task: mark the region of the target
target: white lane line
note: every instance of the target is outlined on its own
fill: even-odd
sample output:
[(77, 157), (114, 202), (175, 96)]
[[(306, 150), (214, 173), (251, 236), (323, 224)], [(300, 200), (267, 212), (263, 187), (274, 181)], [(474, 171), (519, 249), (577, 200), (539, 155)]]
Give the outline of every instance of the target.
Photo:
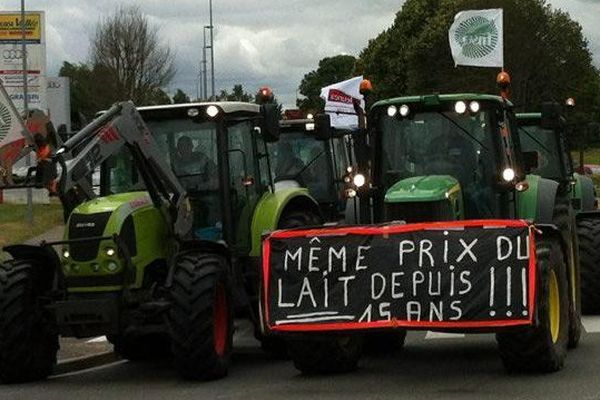
[(105, 336), (100, 336), (86, 341), (86, 343), (100, 343), (107, 342), (107, 337)]
[(586, 332), (589, 333), (599, 333), (600, 331), (600, 316), (586, 316), (582, 317), (582, 323)]
[(465, 334), (461, 333), (445, 333), (439, 332), (427, 331), (427, 333), (425, 337), (425, 340), (446, 339), (460, 339), (465, 338)]

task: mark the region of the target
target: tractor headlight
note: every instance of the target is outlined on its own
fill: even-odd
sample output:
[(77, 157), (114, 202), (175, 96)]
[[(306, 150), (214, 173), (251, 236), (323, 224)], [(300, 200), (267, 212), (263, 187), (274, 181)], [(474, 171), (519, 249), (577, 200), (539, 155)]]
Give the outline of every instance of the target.
[(115, 272), (119, 267), (118, 263), (114, 262), (115, 261), (111, 261), (107, 264), (107, 268), (109, 272)]
[(408, 105), (405, 104), (401, 106), (399, 110), (402, 117), (406, 117), (409, 115), (410, 111), (410, 109)]
[(467, 108), (467, 104), (463, 101), (457, 101), (454, 108), (456, 113), (460, 114), (464, 114), (466, 112)]
[(469, 104), (469, 108), (472, 113), (478, 113), (480, 110), (480, 103), (476, 101), (473, 101)]
[(217, 116), (219, 113), (219, 108), (213, 105), (211, 105), (206, 108), (206, 113), (209, 117), (213, 118)]
[(357, 187), (362, 187), (366, 183), (366, 179), (364, 175), (359, 173), (359, 174), (354, 175), (353, 180), (354, 185)]
[(109, 247), (105, 249), (105, 252), (107, 256), (112, 257), (116, 254), (116, 250), (114, 248), (110, 247)]
[(503, 179), (507, 182), (511, 182), (515, 177), (515, 171), (511, 168), (506, 168), (502, 173), (502, 175)]
[(68, 259), (70, 257), (70, 253), (67, 249), (63, 249), (62, 254), (65, 259)]
[(389, 106), (387, 110), (387, 113), (389, 117), (394, 117), (397, 113), (398, 110), (397, 107), (392, 105), (393, 106)]
[(346, 189), (345, 194), (347, 198), (354, 198), (357, 194), (356, 190), (349, 188), (351, 189)]
[(199, 110), (196, 108), (191, 108), (187, 110), (187, 113), (189, 117), (195, 117), (199, 115)]

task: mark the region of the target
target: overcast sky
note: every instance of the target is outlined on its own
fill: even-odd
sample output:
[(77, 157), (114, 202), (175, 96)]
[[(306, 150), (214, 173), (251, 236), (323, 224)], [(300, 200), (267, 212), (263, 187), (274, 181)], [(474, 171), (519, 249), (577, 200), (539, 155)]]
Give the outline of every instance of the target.
[[(254, 93), (262, 84), (271, 86), (282, 103), (290, 107), (295, 104), (296, 90), (304, 74), (315, 68), (320, 58), (344, 53), (356, 56), (369, 40), (391, 25), (404, 0), (213, 0), (215, 32), (215, 45), (216, 91), (225, 88), (229, 89), (236, 83), (242, 83), (247, 91)], [(198, 71), (201, 58), (203, 26), (208, 24), (208, 0), (140, 0), (136, 1), (110, 0), (26, 0), (26, 8), (46, 11), (46, 34), (49, 75), (56, 75), (63, 61), (78, 62), (87, 60), (90, 36), (98, 19), (120, 4), (137, 3), (154, 24), (158, 25), (164, 39), (176, 52), (177, 73), (169, 89), (171, 93), (180, 87), (192, 97), (196, 96)], [(600, 66), (600, 0), (549, 0), (552, 5), (569, 12), (582, 26), (594, 54), (595, 64)], [(2, 10), (19, 10), (20, 0), (4, 0), (1, 6)]]

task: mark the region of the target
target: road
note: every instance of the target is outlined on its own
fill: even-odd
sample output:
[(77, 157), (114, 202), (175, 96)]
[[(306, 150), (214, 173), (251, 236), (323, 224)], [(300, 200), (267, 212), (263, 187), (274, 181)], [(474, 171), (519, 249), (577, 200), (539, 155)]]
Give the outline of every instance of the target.
[(364, 357), (358, 371), (346, 375), (308, 377), (300, 375), (289, 361), (270, 360), (252, 339), (249, 328), (244, 326), (236, 337), (237, 348), (229, 376), (221, 381), (200, 383), (181, 380), (168, 362), (136, 363), (121, 361), (93, 369), (52, 377), (46, 381), (21, 385), (0, 386), (0, 399), (72, 399), (145, 399), (244, 399), (366, 399), (508, 399), (600, 399), (600, 317), (586, 317), (585, 322), (586, 330), (579, 348), (570, 352), (565, 368), (560, 373), (545, 375), (507, 375), (503, 369), (497, 353), (493, 335), (447, 335), (422, 332), (410, 332), (404, 349), (397, 354)]

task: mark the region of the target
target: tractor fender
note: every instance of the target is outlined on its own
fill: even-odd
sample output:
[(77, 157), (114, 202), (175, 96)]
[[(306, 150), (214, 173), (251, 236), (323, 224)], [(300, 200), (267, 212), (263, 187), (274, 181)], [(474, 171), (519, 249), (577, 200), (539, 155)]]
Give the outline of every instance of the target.
[(52, 289), (57, 273), (62, 276), (61, 264), (59, 256), (51, 246), (43, 245), (32, 245), (21, 244), (3, 247), (3, 251), (7, 252), (14, 259), (27, 260), (31, 260), (34, 270), (36, 278), (39, 278), (38, 282), (44, 290), (48, 290)]
[[(575, 173), (574, 175), (575, 183), (572, 197), (574, 208), (582, 212), (594, 210), (596, 207), (596, 192), (595, 187), (593, 181), (589, 177)], [(577, 204), (580, 207), (576, 207)]]
[(517, 217), (521, 219), (525, 219), (533, 221), (537, 224), (552, 224), (555, 204), (559, 185), (557, 182), (534, 175), (527, 175), (527, 182), (529, 186), (528, 190), (521, 192), (517, 192)]
[(277, 229), (279, 221), (284, 212), (288, 212), (294, 210), (309, 210), (322, 217), (317, 201), (310, 196), (308, 189), (304, 188), (291, 188), (265, 193), (259, 201), (255, 209), (251, 225), (251, 235), (252, 246), (250, 254), (251, 257), (259, 257), (261, 253), (262, 236), (263, 234)]

